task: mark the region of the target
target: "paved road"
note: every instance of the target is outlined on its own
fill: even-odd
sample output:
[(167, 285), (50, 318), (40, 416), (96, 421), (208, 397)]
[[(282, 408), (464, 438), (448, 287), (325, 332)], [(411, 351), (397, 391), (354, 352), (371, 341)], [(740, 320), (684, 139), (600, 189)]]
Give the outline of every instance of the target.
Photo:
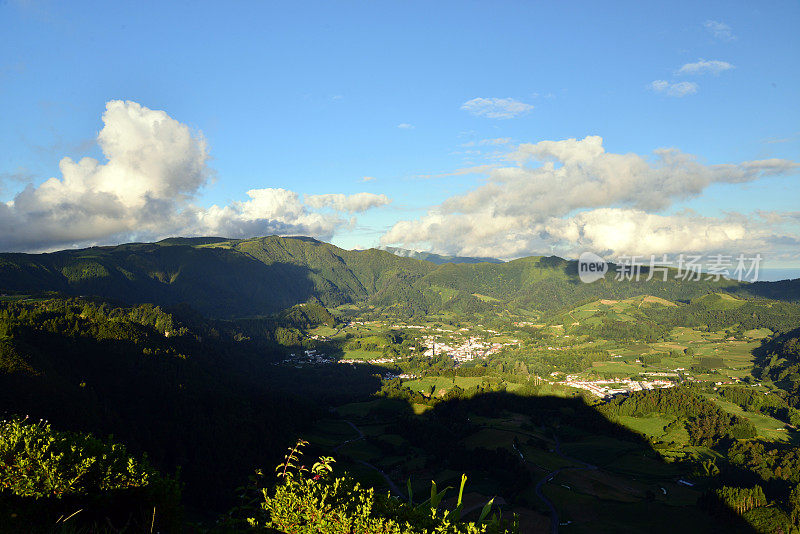
[(551, 532), (554, 534), (558, 534), (559, 521), (559, 517), (556, 509), (551, 501), (543, 494), (542, 489), (543, 484), (544, 484), (550, 480), (560, 472), (560, 469), (549, 473), (535, 485), (535, 492), (538, 498), (543, 501), (549, 510), (551, 521)]
[(556, 435), (553, 435), (555, 442), (554, 452), (561, 457), (571, 462), (581, 465), (583, 467), (563, 467), (550, 472), (537, 483), (535, 487), (535, 493), (545, 504), (550, 511), (551, 525), (551, 534), (558, 534), (560, 521), (557, 510), (553, 504), (543, 493), (542, 489), (543, 485), (551, 481), (561, 472), (565, 470), (585, 469), (590, 470), (596, 470), (598, 467), (574, 458), (570, 457), (563, 453), (560, 441)]

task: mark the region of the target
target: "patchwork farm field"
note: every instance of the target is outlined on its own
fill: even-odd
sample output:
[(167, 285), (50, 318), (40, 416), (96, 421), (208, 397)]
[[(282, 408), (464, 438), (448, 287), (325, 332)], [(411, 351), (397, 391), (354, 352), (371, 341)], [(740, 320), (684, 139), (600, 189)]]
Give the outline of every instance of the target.
[(384, 356), (382, 352), (364, 350), (360, 349), (348, 349), (346, 348), (342, 350), (343, 354), (341, 358), (343, 360), (354, 360), (369, 361), (382, 358)]
[[(719, 333), (711, 333), (683, 327), (673, 329), (668, 340), (651, 343), (633, 343), (611, 344), (607, 349), (612, 359), (605, 361), (596, 361), (592, 363), (592, 372), (632, 378), (648, 372), (666, 372), (670, 373), (692, 370), (694, 375), (700, 379), (725, 381), (740, 380), (750, 375), (753, 364), (753, 350), (759, 346), (760, 342), (754, 338), (749, 341), (729, 339)], [(641, 357), (647, 355), (657, 356), (659, 361), (642, 363)]]

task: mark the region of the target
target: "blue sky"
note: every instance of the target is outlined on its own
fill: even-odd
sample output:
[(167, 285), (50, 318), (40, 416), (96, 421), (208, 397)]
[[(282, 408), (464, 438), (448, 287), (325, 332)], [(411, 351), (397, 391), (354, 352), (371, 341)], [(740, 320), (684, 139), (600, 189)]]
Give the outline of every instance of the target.
[[(348, 248), (387, 244), (452, 253), (513, 257), (542, 252), (573, 256), (587, 248), (610, 255), (662, 252), (764, 252), (775, 266), (800, 267), (800, 172), (800, 71), (800, 5), (796, 2), (745, 3), (449, 2), (196, 2), (62, 3), (32, 0), (0, 3), (0, 198), (7, 203), (0, 214), (1, 246), (5, 250), (39, 250), (215, 231), (236, 237), (266, 233), (309, 233)], [(169, 146), (141, 129), (167, 119), (178, 139), (187, 126), (189, 137)], [(76, 161), (89, 156), (101, 167), (80, 170), (69, 183), (58, 163), (64, 156)], [(677, 148), (679, 156), (666, 162), (653, 155), (658, 148)], [(648, 193), (664, 189), (666, 202), (653, 200)], [(179, 160), (163, 163), (179, 150), (188, 150)], [(105, 126), (107, 146), (97, 140)], [(41, 187), (51, 177), (63, 183)]]

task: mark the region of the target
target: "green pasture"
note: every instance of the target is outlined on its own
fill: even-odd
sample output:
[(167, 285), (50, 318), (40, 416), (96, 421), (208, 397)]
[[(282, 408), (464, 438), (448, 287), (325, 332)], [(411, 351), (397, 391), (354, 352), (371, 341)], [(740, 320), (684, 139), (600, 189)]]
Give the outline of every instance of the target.
[(772, 330), (765, 328), (756, 329), (750, 330), (744, 332), (745, 337), (756, 339), (762, 339), (768, 336), (772, 335)]
[(560, 486), (573, 492), (590, 495), (608, 500), (612, 500), (624, 502), (635, 502), (644, 497), (647, 485), (637, 481), (633, 481), (628, 477), (621, 477), (607, 471), (593, 470), (571, 470), (567, 469), (558, 474), (551, 484)]
[(785, 423), (771, 417), (758, 412), (745, 411), (739, 406), (726, 400), (722, 399), (715, 395), (708, 395), (709, 398), (722, 409), (730, 413), (747, 419), (751, 421), (755, 427), (759, 437), (772, 441), (791, 442), (797, 442), (798, 432), (788, 430)]
[(653, 350), (651, 346), (645, 343), (628, 343), (619, 347), (615, 352), (623, 356), (624, 357), (639, 356), (653, 352)]
[(682, 344), (698, 342), (704, 340), (702, 332), (692, 328), (684, 327), (675, 327), (671, 332), (671, 338), (675, 341)]
[(665, 434), (665, 427), (674, 419), (654, 414), (646, 417), (622, 416), (618, 416), (615, 421), (630, 429), (642, 434), (658, 438)]
[[(450, 389), (454, 384), (453, 378), (435, 376), (433, 377), (425, 377), (418, 379), (404, 381), (404, 385), (417, 392), (429, 393), (431, 386), (435, 385), (437, 392)], [(484, 382), (484, 377), (455, 377), (455, 385), (463, 389), (467, 389), (471, 387), (478, 386)], [(494, 382), (499, 381), (495, 378)]]
[(414, 403), (411, 407), (412, 407), (412, 410), (415, 415), (421, 415), (428, 411), (429, 410), (433, 407), (425, 404)]
[(346, 455), (357, 460), (365, 461), (374, 463), (375, 460), (379, 460), (383, 455), (379, 448), (365, 440), (357, 440), (346, 444), (337, 451), (341, 455)]
[(338, 328), (333, 328), (326, 325), (322, 325), (308, 331), (309, 335), (316, 335), (321, 336), (330, 337), (337, 333)]
[(579, 441), (575, 441), (562, 443), (562, 449), (566, 455), (588, 462), (595, 465), (602, 466), (613, 462), (623, 455), (632, 452), (638, 453), (640, 450), (639, 446), (634, 443), (618, 440), (607, 436), (589, 435)]
[(340, 359), (347, 360), (351, 360), (370, 361), (376, 359), (382, 358), (384, 356), (382, 352), (370, 351), (359, 349), (343, 349), (343, 355)]
[(336, 408), (337, 413), (342, 417), (346, 419), (363, 419), (367, 417), (370, 411), (376, 407), (380, 402), (380, 400), (373, 400), (371, 401), (352, 403), (340, 406)]
[(557, 469), (568, 467), (578, 467), (578, 465), (571, 461), (560, 456), (549, 450), (544, 450), (537, 447), (528, 445), (523, 442), (520, 447), (525, 459), (528, 463), (545, 471), (551, 471)]
[(469, 436), (465, 440), (465, 446), (470, 449), (481, 448), (492, 449), (501, 448), (511, 448), (515, 434), (511, 432), (503, 430), (491, 428), (484, 428)]
[(357, 438), (358, 434), (352, 427), (342, 420), (332, 419), (323, 419), (316, 422), (310, 431), (304, 435), (304, 439), (313, 444), (325, 447), (332, 447), (340, 444), (348, 440)]

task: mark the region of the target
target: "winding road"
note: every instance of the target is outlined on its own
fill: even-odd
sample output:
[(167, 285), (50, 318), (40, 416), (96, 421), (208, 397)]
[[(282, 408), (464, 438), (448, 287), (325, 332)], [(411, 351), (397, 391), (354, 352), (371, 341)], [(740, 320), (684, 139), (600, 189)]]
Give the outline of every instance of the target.
[[(543, 485), (551, 481), (561, 472), (565, 470), (574, 470), (578, 469), (597, 470), (597, 466), (570, 457), (563, 453), (560, 441), (554, 433), (553, 437), (555, 442), (554, 452), (564, 459), (574, 463), (580, 464), (583, 467), (563, 467), (547, 473), (535, 486), (535, 492), (539, 499), (543, 501), (549, 510), (551, 519), (551, 534), (557, 534), (559, 529), (560, 521), (557, 510), (553, 504), (543, 493), (542, 489)], [(523, 454), (518, 451), (521, 456)], [(528, 463), (532, 463), (527, 460)]]

